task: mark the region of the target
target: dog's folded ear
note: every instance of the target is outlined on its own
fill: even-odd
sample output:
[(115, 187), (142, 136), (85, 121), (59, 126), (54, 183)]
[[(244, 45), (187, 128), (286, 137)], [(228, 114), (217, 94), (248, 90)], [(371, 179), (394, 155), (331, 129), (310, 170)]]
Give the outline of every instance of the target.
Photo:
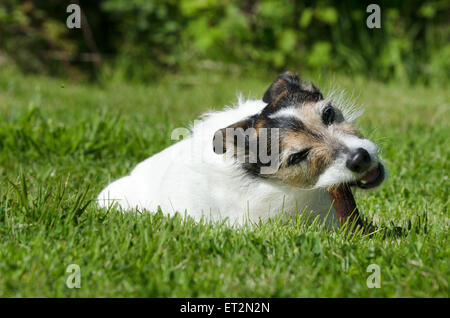
[(252, 119), (248, 118), (221, 129), (215, 132), (213, 139), (213, 151), (217, 154), (223, 154), (229, 149), (234, 148), (235, 154), (241, 150), (247, 152), (250, 143), (250, 139), (255, 138), (257, 134), (255, 129), (252, 126)]
[(300, 93), (300, 95), (312, 95), (316, 100), (324, 99), (318, 88), (311, 83), (307, 83), (302, 81), (297, 74), (290, 71), (286, 71), (278, 76), (276, 80), (272, 83), (265, 93), (263, 97), (263, 101), (268, 104), (272, 103), (277, 97), (284, 93), (292, 94), (296, 93)]
[(301, 89), (300, 79), (298, 75), (290, 71), (286, 71), (278, 76), (276, 80), (272, 83), (265, 93), (263, 97), (263, 102), (270, 104), (274, 100), (281, 94), (286, 91), (289, 92), (300, 91)]

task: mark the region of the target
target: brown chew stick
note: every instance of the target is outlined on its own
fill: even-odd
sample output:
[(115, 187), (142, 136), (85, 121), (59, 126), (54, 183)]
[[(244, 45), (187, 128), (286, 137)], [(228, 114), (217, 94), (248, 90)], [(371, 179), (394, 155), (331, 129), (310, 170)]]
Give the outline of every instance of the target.
[(353, 220), (357, 219), (357, 225), (361, 225), (359, 218), (359, 212), (356, 205), (353, 195), (349, 186), (347, 185), (340, 185), (336, 187), (327, 189), (333, 204), (333, 206), (340, 225), (344, 225), (348, 221), (348, 225), (352, 224)]

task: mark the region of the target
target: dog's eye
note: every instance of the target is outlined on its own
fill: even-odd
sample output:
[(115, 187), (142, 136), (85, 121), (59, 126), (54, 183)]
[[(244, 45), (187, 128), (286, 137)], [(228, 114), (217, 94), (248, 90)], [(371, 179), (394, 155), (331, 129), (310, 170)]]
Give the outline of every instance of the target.
[(289, 165), (293, 165), (297, 164), (306, 159), (311, 149), (310, 147), (299, 152), (294, 154), (289, 157), (288, 162)]
[(335, 112), (333, 108), (334, 107), (329, 106), (325, 108), (322, 114), (322, 119), (324, 124), (326, 125), (330, 125), (334, 122), (335, 118)]

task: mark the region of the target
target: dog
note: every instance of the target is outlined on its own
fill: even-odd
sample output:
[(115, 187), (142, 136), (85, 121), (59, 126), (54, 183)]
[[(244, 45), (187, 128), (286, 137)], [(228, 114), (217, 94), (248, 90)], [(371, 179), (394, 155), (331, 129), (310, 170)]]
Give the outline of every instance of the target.
[(165, 214), (184, 213), (198, 221), (203, 220), (215, 221), (222, 220), (234, 224), (254, 223), (281, 216), (285, 218), (308, 212), (310, 221), (318, 217), (329, 227), (339, 226), (326, 188), (343, 184), (367, 189), (379, 186), (385, 178), (385, 167), (378, 154), (378, 148), (375, 143), (363, 137), (354, 124), (355, 114), (330, 98), (325, 98), (315, 85), (301, 80), (297, 74), (288, 71), (279, 75), (267, 90), (261, 100), (240, 100), (236, 106), (203, 115), (191, 128), (192, 133), (178, 142), (138, 164), (130, 174), (111, 183), (99, 194), (98, 200), (100, 207), (109, 207), (116, 203), (123, 211), (138, 210), (156, 211), (160, 208)]

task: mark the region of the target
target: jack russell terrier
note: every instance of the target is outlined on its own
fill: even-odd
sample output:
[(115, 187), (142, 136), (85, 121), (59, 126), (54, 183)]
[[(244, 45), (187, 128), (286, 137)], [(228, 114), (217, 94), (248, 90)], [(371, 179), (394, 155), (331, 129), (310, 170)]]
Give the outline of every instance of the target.
[(213, 221), (227, 219), (230, 224), (263, 221), (280, 215), (290, 217), (307, 212), (312, 218), (320, 217), (329, 228), (339, 224), (328, 190), (339, 185), (354, 186), (364, 189), (373, 188), (383, 183), (385, 172), (384, 166), (378, 155), (378, 148), (371, 140), (364, 139), (352, 122), (355, 118), (354, 113), (345, 106), (331, 98), (324, 98), (321, 92), (311, 83), (304, 82), (293, 72), (284, 72), (272, 83), (261, 100), (239, 101), (238, 105), (224, 110), (205, 114), (191, 128), (192, 133), (173, 145), (138, 164), (129, 174), (109, 184), (99, 195), (98, 200), (100, 207), (117, 205), (123, 210), (144, 210), (155, 212), (159, 208), (166, 214), (178, 212), (185, 213), (198, 221), (203, 218)]

